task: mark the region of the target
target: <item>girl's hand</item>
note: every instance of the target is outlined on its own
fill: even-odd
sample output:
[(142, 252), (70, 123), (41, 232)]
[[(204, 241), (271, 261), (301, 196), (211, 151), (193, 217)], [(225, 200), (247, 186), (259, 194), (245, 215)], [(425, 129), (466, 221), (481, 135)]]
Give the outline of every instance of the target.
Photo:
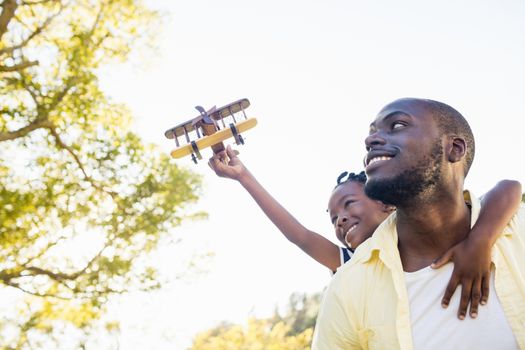
[(242, 174), (246, 172), (246, 169), (243, 164), (237, 156), (239, 153), (238, 151), (234, 150), (228, 145), (225, 151), (220, 152), (211, 157), (208, 163), (218, 176), (223, 177), (230, 178), (235, 180), (239, 180)]
[(477, 236), (471, 232), (469, 237), (451, 248), (432, 264), (431, 267), (437, 269), (450, 261), (454, 262), (454, 269), (442, 300), (442, 307), (447, 308), (451, 298), (459, 284), (461, 284), (461, 298), (458, 313), (458, 318), (464, 320), (470, 301), (470, 316), (475, 319), (478, 314), (478, 306), (486, 304), (489, 296), (489, 291), (491, 268), (491, 246), (473, 238)]

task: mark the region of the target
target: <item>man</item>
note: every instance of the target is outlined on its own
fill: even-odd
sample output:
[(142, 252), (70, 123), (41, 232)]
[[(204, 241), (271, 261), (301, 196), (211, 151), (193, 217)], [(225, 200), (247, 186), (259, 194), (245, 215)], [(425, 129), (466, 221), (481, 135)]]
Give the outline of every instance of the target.
[[(525, 349), (525, 207), (521, 208), (494, 244), (492, 259), (491, 289), (494, 290), (480, 315), (471, 310), (471, 318), (459, 320), (453, 308), (444, 309), (439, 306), (439, 300), (448, 283), (453, 267), (450, 263), (439, 269), (430, 269), (432, 262), (452, 246), (466, 238), (479, 213), (479, 201), (465, 191), (468, 203), (464, 201), (463, 184), (474, 156), (474, 140), (468, 123), (455, 109), (438, 101), (415, 99), (401, 99), (391, 103), (382, 109), (370, 127), (370, 133), (365, 142), (367, 147), (366, 170), (368, 178), (365, 189), (369, 197), (397, 206), (397, 212), (389, 217), (376, 231), (373, 236), (359, 247), (351, 261), (338, 270), (325, 294), (318, 317), (312, 349), (324, 350), (352, 349)], [(452, 298), (451, 303), (459, 302), (460, 296), (457, 292)], [(466, 287), (461, 293), (471, 294)]]

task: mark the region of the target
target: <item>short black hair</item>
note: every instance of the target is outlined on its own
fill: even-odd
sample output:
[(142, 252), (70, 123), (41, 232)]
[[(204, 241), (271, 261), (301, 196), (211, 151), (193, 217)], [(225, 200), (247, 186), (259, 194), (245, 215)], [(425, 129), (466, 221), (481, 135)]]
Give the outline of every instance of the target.
[(353, 172), (350, 173), (346, 171), (343, 171), (337, 178), (337, 183), (334, 189), (343, 184), (350, 182), (355, 182), (363, 184), (365, 184), (367, 179), (365, 172), (363, 171), (357, 174)]
[(466, 160), (464, 170), (465, 177), (468, 173), (474, 158), (475, 152), (475, 140), (471, 129), (465, 118), (454, 108), (444, 103), (433, 100), (425, 100), (427, 106), (441, 131), (446, 134), (453, 134), (463, 138), (466, 143)]

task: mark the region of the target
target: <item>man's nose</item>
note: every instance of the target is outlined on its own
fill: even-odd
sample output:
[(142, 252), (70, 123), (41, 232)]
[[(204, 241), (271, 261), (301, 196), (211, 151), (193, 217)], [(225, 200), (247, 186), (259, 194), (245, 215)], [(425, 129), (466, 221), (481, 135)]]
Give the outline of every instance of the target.
[(336, 224), (338, 227), (342, 227), (348, 220), (349, 219), (345, 216), (339, 216), (337, 220)]
[(385, 139), (380, 131), (375, 131), (367, 136), (365, 140), (366, 149), (369, 150), (374, 146), (383, 145), (386, 143)]

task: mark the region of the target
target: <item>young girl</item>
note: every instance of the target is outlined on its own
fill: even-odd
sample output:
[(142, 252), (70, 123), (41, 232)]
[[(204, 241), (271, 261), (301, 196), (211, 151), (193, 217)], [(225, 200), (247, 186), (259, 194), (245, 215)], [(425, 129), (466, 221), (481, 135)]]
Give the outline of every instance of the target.
[[(271, 196), (243, 164), (229, 145), (225, 152), (218, 153), (210, 159), (209, 164), (218, 176), (225, 177), (238, 181), (249, 193), (267, 216), (289, 241), (295, 244), (314, 259), (334, 272), (352, 257), (354, 249), (371, 236), (380, 223), (396, 209), (381, 202), (371, 199), (363, 192), (366, 179), (364, 172), (357, 174), (344, 172), (338, 177), (336, 186), (332, 192), (328, 205), (328, 211), (337, 238), (345, 247), (339, 247), (321, 235), (307, 229)], [(459, 283), (464, 287), (471, 284), (473, 290), (468, 297), (462, 295), (458, 316), (461, 320), (466, 313), (467, 306), (470, 300), (470, 315), (475, 317), (479, 303), (485, 304), (488, 298), (491, 255), (491, 247), (518, 208), (521, 198), (521, 184), (515, 181), (503, 180), (484, 196), (479, 218), (472, 228), (468, 238), (469, 242), (461, 242), (450, 249), (431, 266), (437, 269), (449, 261), (454, 261), (454, 271), (441, 303), (445, 308)], [(480, 294), (480, 298), (473, 297)]]

